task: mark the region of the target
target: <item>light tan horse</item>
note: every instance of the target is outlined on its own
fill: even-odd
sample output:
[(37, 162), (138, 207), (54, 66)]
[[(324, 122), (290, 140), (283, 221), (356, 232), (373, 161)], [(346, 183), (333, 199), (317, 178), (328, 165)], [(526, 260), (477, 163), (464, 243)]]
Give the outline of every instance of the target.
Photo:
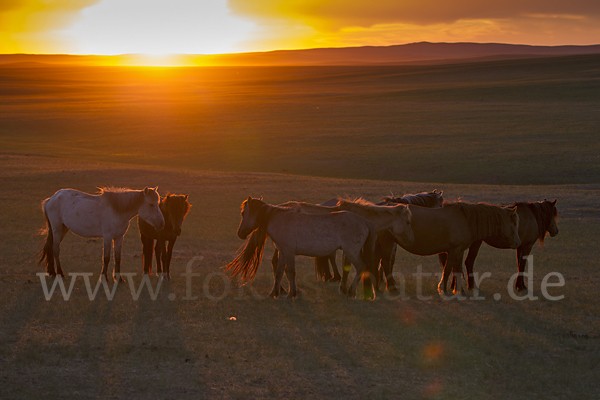
[(124, 281), (120, 274), (121, 250), (124, 236), (128, 229), (130, 220), (137, 215), (159, 230), (163, 228), (165, 222), (159, 207), (159, 201), (160, 197), (156, 188), (147, 188), (143, 190), (135, 190), (119, 188), (101, 188), (99, 195), (93, 195), (70, 189), (61, 189), (52, 196), (41, 203), (46, 224), (47, 240), (41, 252), (39, 263), (45, 262), (47, 272), (51, 277), (57, 274), (64, 276), (60, 261), (60, 244), (66, 234), (70, 231), (79, 236), (86, 237), (102, 237), (104, 241), (103, 266), (101, 274), (106, 277), (111, 255), (111, 250), (114, 241), (115, 260), (114, 280)]
[[(253, 280), (262, 259), (263, 249), (267, 236), (271, 238), (280, 254), (273, 288), (269, 296), (274, 297), (279, 296), (282, 277), (285, 270), (289, 283), (288, 298), (293, 298), (298, 294), (295, 279), (295, 255), (302, 255), (314, 257), (328, 255), (340, 248), (356, 268), (357, 272), (348, 294), (355, 297), (356, 287), (364, 272), (373, 270), (373, 254), (376, 237), (372, 224), (360, 216), (347, 212), (336, 212), (316, 215), (267, 204), (261, 200), (249, 197), (242, 203), (241, 220), (237, 236), (244, 240), (250, 235), (245, 246), (234, 260), (223, 268), (230, 272), (231, 279), (239, 277), (243, 283)], [(374, 296), (373, 286), (364, 288), (368, 297)]]
[[(366, 200), (361, 198), (353, 200), (338, 199), (336, 206), (326, 206), (297, 202), (290, 202), (280, 205), (308, 213), (325, 214), (337, 211), (348, 211), (361, 216), (373, 224), (373, 227), (376, 233), (386, 231), (398, 241), (406, 245), (410, 245), (414, 240), (413, 233), (410, 225), (411, 219), (411, 214), (406, 205), (402, 204), (397, 204), (390, 206), (384, 206), (376, 205)], [(345, 294), (350, 266), (346, 259), (344, 262), (344, 270), (340, 284), (340, 291)]]

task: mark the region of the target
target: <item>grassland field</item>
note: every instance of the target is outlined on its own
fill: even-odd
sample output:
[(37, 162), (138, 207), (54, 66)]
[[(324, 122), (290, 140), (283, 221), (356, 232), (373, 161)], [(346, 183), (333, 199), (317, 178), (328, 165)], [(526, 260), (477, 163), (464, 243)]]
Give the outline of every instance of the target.
[[(599, 150), (600, 56), (573, 57), (425, 67), (420, 66), (141, 69), (86, 67), (0, 66), (0, 305), (0, 398), (137, 399), (205, 398), (216, 399), (280, 398), (527, 399), (597, 398), (600, 388), (599, 242), (600, 194)], [(290, 200), (320, 202), (335, 196), (363, 197), (374, 201), (387, 194), (426, 191), (436, 188), (447, 198), (507, 204), (517, 200), (558, 199), (560, 234), (534, 249), (532, 289), (537, 300), (515, 300), (509, 295), (508, 280), (516, 271), (515, 252), (482, 247), (474, 270), (492, 274), (479, 285), (483, 300), (443, 301), (435, 291), (440, 270), (436, 257), (418, 257), (399, 251), (395, 269), (403, 274), (406, 300), (380, 295), (375, 302), (348, 300), (337, 293), (337, 285), (315, 281), (312, 260), (297, 257), (300, 297), (294, 301), (265, 299), (273, 280), (266, 259), (254, 284), (238, 288), (224, 280), (220, 268), (232, 259), (242, 242), (236, 235), (240, 203), (250, 194), (275, 204)], [(119, 284), (112, 302), (101, 292), (90, 302), (82, 277), (76, 279), (70, 299), (65, 301), (57, 288), (51, 300), (45, 298), (34, 257), (43, 240), (36, 232), (44, 225), (39, 202), (64, 186), (93, 193), (101, 184), (132, 187), (159, 186), (159, 192), (187, 193), (193, 206), (176, 246), (170, 283), (163, 281), (155, 300), (144, 290), (135, 301), (127, 284)], [(91, 273), (94, 286), (101, 268), (102, 241), (68, 235), (60, 248), (65, 273)], [(141, 246), (134, 219), (125, 238), (122, 268), (141, 284)], [(565, 297), (553, 302), (540, 292), (543, 278), (554, 271), (564, 276), (564, 285), (549, 288), (549, 295)], [(184, 275), (189, 264), (196, 274), (189, 287)], [(418, 271), (423, 271), (422, 300), (418, 299)], [(265, 257), (269, 260), (274, 248), (269, 242)]]

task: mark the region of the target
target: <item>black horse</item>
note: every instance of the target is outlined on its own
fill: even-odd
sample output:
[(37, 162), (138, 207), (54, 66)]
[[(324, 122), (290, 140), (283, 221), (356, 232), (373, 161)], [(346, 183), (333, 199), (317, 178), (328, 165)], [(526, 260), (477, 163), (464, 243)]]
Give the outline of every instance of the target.
[(152, 258), (154, 249), (156, 256), (156, 269), (157, 275), (164, 274), (165, 279), (170, 279), (170, 263), (172, 256), (173, 248), (178, 236), (181, 234), (181, 226), (191, 206), (187, 200), (189, 195), (173, 195), (169, 194), (161, 199), (159, 206), (165, 221), (164, 229), (158, 231), (148, 223), (142, 219), (138, 217), (138, 226), (143, 247), (143, 262), (144, 274), (152, 274)]

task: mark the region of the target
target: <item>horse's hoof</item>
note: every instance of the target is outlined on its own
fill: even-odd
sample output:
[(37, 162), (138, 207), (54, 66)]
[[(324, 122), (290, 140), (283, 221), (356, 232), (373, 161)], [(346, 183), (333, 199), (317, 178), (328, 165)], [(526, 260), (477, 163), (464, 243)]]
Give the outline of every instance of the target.
[(268, 296), (270, 298), (277, 298), (279, 294), (279, 293), (274, 292), (276, 291), (271, 291)]
[(337, 276), (338, 277), (334, 276), (331, 280), (331, 282), (339, 282), (341, 281), (341, 277)]
[(344, 287), (340, 286), (338, 289), (340, 294), (345, 295), (349, 294), (348, 293), (347, 289)]
[(388, 288), (388, 293), (392, 296), (396, 296), (400, 294), (400, 291), (394, 286)]
[(115, 275), (113, 276), (113, 280), (116, 282), (123, 282), (124, 284), (125, 280), (119, 273), (119, 275)]

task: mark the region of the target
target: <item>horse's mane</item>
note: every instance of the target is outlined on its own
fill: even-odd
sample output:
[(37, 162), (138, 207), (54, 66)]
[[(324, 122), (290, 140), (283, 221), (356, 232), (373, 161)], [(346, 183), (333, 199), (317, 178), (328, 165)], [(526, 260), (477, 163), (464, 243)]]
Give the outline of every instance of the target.
[(536, 220), (538, 228), (538, 239), (541, 244), (543, 244), (547, 232), (552, 220), (555, 216), (554, 211), (554, 207), (552, 203), (547, 201), (541, 202), (515, 202), (512, 206), (522, 207), (526, 207), (530, 209), (534, 216)]
[[(178, 195), (170, 194), (168, 191), (166, 197), (161, 197), (160, 204), (160, 206), (162, 206), (166, 204), (168, 198), (183, 198), (184, 210), (183, 209), (184, 214), (184, 218), (186, 217), (189, 212), (189, 211), (192, 206), (187, 200), (186, 196), (184, 195)], [(162, 207), (161, 208), (162, 211)]]
[(475, 204), (461, 201), (456, 202), (444, 202), (443, 208), (451, 208), (459, 210), (466, 218), (472, 235), (477, 238), (483, 238), (496, 235), (501, 227), (506, 223), (508, 216), (507, 210), (499, 206), (479, 202)]
[(107, 199), (108, 202), (115, 211), (120, 212), (127, 212), (135, 210), (140, 207), (144, 201), (144, 196), (143, 191), (125, 188), (109, 187), (99, 187), (99, 194)]
[(408, 213), (409, 217), (413, 215), (407, 207), (389, 206), (381, 205), (377, 205), (363, 198), (357, 198), (355, 199), (340, 199), (338, 205), (342, 210), (345, 205), (350, 205), (351, 208), (353, 204), (354, 205), (364, 209), (371, 213), (376, 214), (382, 214), (398, 216), (404, 213)]
[(230, 279), (240, 277), (241, 284), (244, 284), (254, 279), (256, 275), (261, 262), (262, 261), (264, 246), (267, 236), (266, 231), (260, 228), (256, 228), (250, 235), (244, 244), (238, 249), (238, 253), (235, 259), (231, 262), (223, 267), (223, 269), (230, 272)]
[(245, 243), (238, 249), (238, 253), (235, 259), (231, 262), (223, 267), (223, 269), (230, 272), (230, 279), (240, 277), (242, 285), (254, 279), (262, 260), (264, 247), (267, 237), (266, 228), (269, 220), (274, 213), (279, 212), (297, 212), (294, 210), (270, 205), (258, 199), (252, 199), (250, 204), (248, 200), (242, 202), (241, 209), (247, 206), (254, 210), (257, 214), (257, 218), (258, 228), (252, 231)]

